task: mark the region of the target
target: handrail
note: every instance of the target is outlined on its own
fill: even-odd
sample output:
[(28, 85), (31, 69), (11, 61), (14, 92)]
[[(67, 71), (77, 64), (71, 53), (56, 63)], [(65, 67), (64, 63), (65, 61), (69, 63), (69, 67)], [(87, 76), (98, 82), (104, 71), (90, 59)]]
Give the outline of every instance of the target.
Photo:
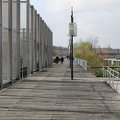
[(120, 73), (119, 72), (112, 69), (108, 66), (103, 66), (103, 77), (105, 78), (105, 82), (109, 85), (116, 91), (118, 92), (118, 86), (120, 75)]
[(75, 58), (75, 60), (77, 63), (79, 65), (85, 70), (87, 71), (87, 61), (77, 58)]

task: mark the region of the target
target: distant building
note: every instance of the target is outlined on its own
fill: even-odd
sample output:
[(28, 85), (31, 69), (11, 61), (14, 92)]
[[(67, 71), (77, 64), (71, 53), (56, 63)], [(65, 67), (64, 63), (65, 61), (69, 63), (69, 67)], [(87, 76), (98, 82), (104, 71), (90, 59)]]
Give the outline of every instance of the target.
[(55, 46), (53, 46), (53, 56), (58, 56), (56, 55), (61, 56), (67, 56), (69, 52), (67, 47)]
[(120, 58), (120, 49), (118, 48), (119, 49), (114, 49), (109, 46), (110, 47), (104, 48), (99, 48), (101, 47), (97, 48), (96, 49), (97, 55), (98, 53), (101, 57), (108, 58)]

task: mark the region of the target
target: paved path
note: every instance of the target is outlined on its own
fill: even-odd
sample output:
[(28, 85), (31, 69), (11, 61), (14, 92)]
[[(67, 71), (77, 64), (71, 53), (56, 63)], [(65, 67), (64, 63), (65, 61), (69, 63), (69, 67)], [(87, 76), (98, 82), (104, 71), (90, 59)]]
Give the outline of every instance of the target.
[(62, 64), (56, 64), (49, 68), (45, 69), (41, 72), (39, 72), (30, 77), (29, 77), (22, 81), (0, 92), (0, 120), (120, 120), (120, 95), (115, 92), (108, 86), (100, 81), (101, 80), (95, 77), (95, 76), (88, 72), (83, 70), (75, 64), (74, 65), (74, 80), (70, 80), (70, 70), (68, 61), (67, 60)]

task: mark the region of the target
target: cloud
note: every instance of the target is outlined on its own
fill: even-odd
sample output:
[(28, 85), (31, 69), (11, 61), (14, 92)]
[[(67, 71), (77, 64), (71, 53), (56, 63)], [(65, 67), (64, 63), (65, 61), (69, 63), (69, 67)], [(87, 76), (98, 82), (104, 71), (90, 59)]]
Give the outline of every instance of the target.
[(103, 47), (104, 45), (105, 42), (108, 44), (108, 42), (105, 41), (110, 41), (109, 42), (109, 44), (111, 44), (115, 46), (114, 40), (115, 41), (119, 41), (115, 43), (117, 44), (115, 45), (118, 46), (117, 43), (119, 42), (120, 36), (119, 37), (120, 25), (120, 16), (119, 12), (120, 10), (117, 9), (110, 12), (108, 11), (101, 11), (87, 12), (83, 14), (83, 13), (78, 15), (76, 19), (76, 22), (78, 25), (79, 34), (78, 32), (79, 37), (84, 38), (86, 38), (90, 36), (91, 35), (98, 37), (100, 42)]
[(89, 11), (93, 10), (91, 11), (97, 10), (101, 10), (105, 9), (103, 10), (108, 10), (108, 11), (112, 9), (114, 9), (120, 6), (120, 0), (50, 0), (48, 3), (47, 8), (49, 11), (54, 12), (62, 12), (70, 9), (72, 5), (75, 11), (83, 12), (88, 11)]
[[(91, 36), (93, 36), (93, 38), (98, 37), (99, 42), (101, 47), (107, 46), (110, 45), (111, 47), (118, 48), (119, 46), (120, 37), (119, 33), (120, 29), (120, 13), (119, 15), (120, 7), (120, 0), (44, 0), (44, 4), (43, 2), (42, 4), (43, 0), (41, 0), (41, 4), (39, 5), (37, 1), (39, 0), (36, 0), (36, 2), (37, 8), (42, 16), (50, 27), (53, 32), (54, 45), (56, 45), (67, 46), (69, 37), (67, 35), (67, 28), (68, 24), (70, 21), (70, 10), (73, 5), (74, 15), (74, 21), (75, 23), (76, 21), (78, 30), (77, 35), (78, 33), (77, 37), (74, 38), (74, 42), (75, 41), (82, 39), (85, 40)], [(35, 0), (33, 0), (34, 3)], [(64, 43), (63, 41), (64, 39)]]

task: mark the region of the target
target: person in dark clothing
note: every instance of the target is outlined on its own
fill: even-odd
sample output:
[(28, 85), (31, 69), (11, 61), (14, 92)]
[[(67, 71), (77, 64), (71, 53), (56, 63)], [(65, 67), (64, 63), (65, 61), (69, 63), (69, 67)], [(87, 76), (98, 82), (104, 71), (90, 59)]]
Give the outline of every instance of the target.
[(56, 56), (56, 63), (57, 65), (59, 61), (59, 57), (57, 56)]
[(61, 63), (63, 64), (64, 59), (65, 58), (61, 57)]

